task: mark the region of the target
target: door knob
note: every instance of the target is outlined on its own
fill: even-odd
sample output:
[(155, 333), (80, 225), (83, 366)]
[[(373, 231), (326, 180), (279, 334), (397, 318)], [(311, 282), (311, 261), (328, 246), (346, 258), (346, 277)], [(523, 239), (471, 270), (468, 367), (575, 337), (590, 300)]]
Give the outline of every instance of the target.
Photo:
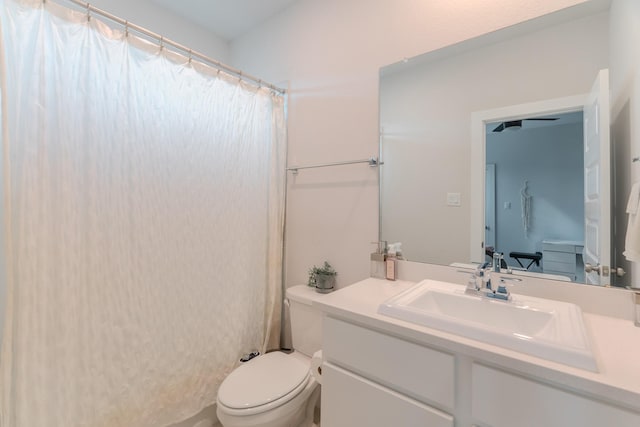
[(584, 269), (586, 273), (589, 273), (594, 272), (599, 275), (605, 276), (609, 275), (609, 267), (607, 266), (600, 266), (602, 265), (598, 264), (595, 266), (591, 265), (590, 263), (586, 263)]
[[(610, 270), (608, 266), (603, 266), (599, 265), (593, 266), (586, 262), (584, 269), (586, 273), (596, 272), (596, 274), (605, 276), (610, 274)], [(627, 272), (621, 267), (616, 267), (618, 268), (612, 269), (611, 274), (615, 274), (618, 277), (623, 277)]]
[(626, 273), (626, 272), (622, 267), (618, 267), (615, 269), (615, 273), (617, 277), (623, 277)]

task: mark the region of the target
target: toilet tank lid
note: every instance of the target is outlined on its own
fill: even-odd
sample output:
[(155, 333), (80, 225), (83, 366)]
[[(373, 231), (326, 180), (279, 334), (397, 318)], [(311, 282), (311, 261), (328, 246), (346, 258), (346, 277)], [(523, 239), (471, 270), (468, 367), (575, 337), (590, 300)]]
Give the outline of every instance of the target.
[(291, 300), (292, 300), (308, 305), (312, 305), (312, 302), (321, 300), (327, 294), (323, 294), (315, 291), (315, 288), (307, 285), (297, 285), (286, 289), (286, 297)]
[(309, 375), (309, 365), (296, 358), (287, 355), (281, 352), (272, 352), (255, 358), (238, 367), (223, 381), (218, 392), (218, 400), (227, 407), (235, 409), (248, 409), (268, 404), (283, 398), (283, 403), (291, 399), (284, 399), (288, 394), (292, 394), (290, 398), (296, 397), (294, 391), (305, 383)]

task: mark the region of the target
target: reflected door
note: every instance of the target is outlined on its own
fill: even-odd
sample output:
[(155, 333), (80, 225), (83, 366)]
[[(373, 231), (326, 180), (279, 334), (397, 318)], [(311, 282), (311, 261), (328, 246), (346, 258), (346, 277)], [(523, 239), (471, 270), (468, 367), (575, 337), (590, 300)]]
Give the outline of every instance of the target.
[(584, 196), (585, 214), (585, 233), (584, 258), (586, 283), (590, 284), (605, 285), (610, 284), (609, 266), (611, 257), (610, 252), (610, 229), (611, 225), (610, 210), (610, 189), (609, 185), (610, 167), (609, 100), (609, 75), (608, 70), (602, 70), (597, 77), (584, 108), (584, 172), (585, 192)]

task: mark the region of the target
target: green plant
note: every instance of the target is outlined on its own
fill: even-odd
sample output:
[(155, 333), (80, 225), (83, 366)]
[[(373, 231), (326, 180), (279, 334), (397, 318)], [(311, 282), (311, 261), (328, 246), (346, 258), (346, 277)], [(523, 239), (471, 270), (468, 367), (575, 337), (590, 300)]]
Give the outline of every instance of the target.
[(322, 267), (318, 267), (314, 265), (309, 271), (309, 275), (308, 286), (316, 286), (317, 276), (322, 275), (334, 276), (338, 274), (331, 265), (326, 261), (325, 261)]

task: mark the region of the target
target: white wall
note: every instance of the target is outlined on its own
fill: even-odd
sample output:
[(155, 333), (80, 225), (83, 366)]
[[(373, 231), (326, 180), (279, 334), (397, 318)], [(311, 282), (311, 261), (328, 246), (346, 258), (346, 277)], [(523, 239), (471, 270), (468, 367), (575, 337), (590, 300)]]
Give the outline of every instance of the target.
[[(617, 224), (615, 248), (623, 248), (626, 229), (627, 216), (625, 211), (627, 199), (633, 182), (640, 180), (640, 163), (631, 163), (632, 158), (640, 156), (640, 49), (640, 2), (636, 0), (614, 0), (610, 11), (611, 19), (617, 25), (611, 25), (610, 78), (611, 89), (612, 157), (614, 161), (615, 187), (613, 194), (613, 211)], [(640, 265), (627, 262), (619, 249), (614, 254), (614, 267), (620, 266), (631, 273), (619, 280), (618, 284), (640, 287)]]
[[(378, 149), (378, 71), (382, 66), (544, 14), (583, 2), (579, 0), (493, 0), (489, 1), (415, 0), (327, 0), (321, 1), (301, 0), (250, 33), (231, 42), (232, 64), (248, 72), (289, 87), (289, 164), (307, 164), (364, 158), (376, 154)], [(294, 180), (289, 174), (286, 233), (286, 285), (305, 283), (308, 268), (328, 259), (338, 270), (338, 286), (344, 286), (369, 275), (369, 254), (378, 235), (378, 199), (377, 172), (362, 164), (337, 168), (302, 171)]]
[(178, 16), (149, 0), (90, 0), (91, 4), (96, 7), (181, 44), (187, 47), (205, 54), (223, 63), (228, 63), (230, 56), (230, 48), (227, 41), (208, 30)]

